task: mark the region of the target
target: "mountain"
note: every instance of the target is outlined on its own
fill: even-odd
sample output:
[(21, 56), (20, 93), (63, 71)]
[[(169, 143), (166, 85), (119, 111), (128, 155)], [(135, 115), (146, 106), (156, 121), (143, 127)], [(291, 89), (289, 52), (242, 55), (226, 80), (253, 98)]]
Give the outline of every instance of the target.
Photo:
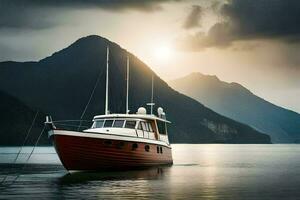
[[(43, 122), (45, 118), (43, 113), (33, 110), (20, 101), (14, 97), (4, 92), (0, 91), (0, 124), (1, 125), (0, 132), (1, 140), (0, 144), (10, 146), (18, 144), (21, 145), (25, 139), (28, 132), (30, 130), (31, 134), (29, 138), (26, 140), (26, 144), (34, 144), (38, 137), (40, 132), (43, 127)], [(47, 138), (43, 137), (40, 143), (47, 143)]]
[[(125, 112), (126, 80), (125, 81), (127, 51), (116, 44), (102, 37), (93, 35), (79, 39), (68, 47), (48, 57), (37, 62), (0, 62), (0, 90), (18, 100), (18, 104), (26, 105), (30, 115), (26, 116), (26, 126), (20, 127), (19, 134), (24, 133), (32, 120), (33, 111), (39, 111), (44, 114), (50, 114), (54, 120), (79, 119), (87, 106), (86, 112), (81, 119), (91, 120), (95, 114), (104, 114), (106, 59), (106, 47), (110, 46), (109, 91), (109, 108), (112, 113)], [(209, 109), (191, 98), (181, 94), (171, 88), (154, 73), (154, 100), (157, 106), (161, 106), (165, 109), (168, 119), (173, 122), (169, 128), (169, 135), (171, 143), (270, 143), (270, 137), (257, 131), (250, 127), (220, 115)], [(150, 101), (151, 91), (151, 77), (154, 72), (138, 58), (129, 53), (130, 61), (130, 75), (129, 108), (133, 114), (138, 108)], [(11, 118), (0, 125), (0, 138), (8, 137), (10, 125), (15, 119)], [(2, 117), (9, 115), (14, 106), (0, 98), (0, 104), (5, 104), (10, 108), (1, 113)], [(6, 145), (2, 139), (0, 139), (0, 145)], [(95, 86), (94, 94), (90, 96)], [(2, 127), (6, 127), (5, 134)], [(16, 141), (14, 145), (21, 144)], [(44, 133), (43, 138), (48, 137)]]
[(272, 142), (279, 143), (291, 143), (299, 141), (300, 137), (300, 114), (275, 105), (257, 96), (241, 85), (237, 83), (229, 83), (221, 81), (215, 76), (204, 75), (200, 73), (193, 73), (188, 76), (171, 81), (169, 83), (173, 88), (189, 96), (202, 103), (213, 110), (225, 116), (249, 125), (262, 132), (266, 132), (271, 136)]

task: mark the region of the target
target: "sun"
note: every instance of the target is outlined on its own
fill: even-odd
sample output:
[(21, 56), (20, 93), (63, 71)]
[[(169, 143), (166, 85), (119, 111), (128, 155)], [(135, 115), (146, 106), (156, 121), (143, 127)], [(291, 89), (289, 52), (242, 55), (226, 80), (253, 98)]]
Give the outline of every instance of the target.
[(169, 47), (171, 46), (164, 45), (162, 46), (158, 46), (160, 47), (156, 48), (154, 54), (155, 52), (155, 57), (159, 60), (169, 60), (171, 56), (172, 52), (171, 48)]

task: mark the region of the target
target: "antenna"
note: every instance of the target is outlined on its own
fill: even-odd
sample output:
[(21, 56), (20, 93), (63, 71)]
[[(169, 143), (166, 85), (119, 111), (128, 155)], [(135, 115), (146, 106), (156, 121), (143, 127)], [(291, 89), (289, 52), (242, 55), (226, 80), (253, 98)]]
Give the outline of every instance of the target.
[(154, 76), (152, 72), (152, 78), (151, 82), (152, 80), (151, 87), (151, 103), (147, 103), (148, 107), (149, 105), (151, 110), (151, 116), (153, 113), (153, 108), (155, 104), (153, 101), (154, 96), (153, 98), (154, 92)]
[(126, 79), (127, 83), (126, 94), (126, 114), (129, 114), (129, 108), (128, 103), (129, 105), (129, 99), (128, 101), (129, 97), (129, 55), (127, 55), (127, 75)]
[(107, 115), (109, 113), (108, 108), (108, 87), (109, 79), (108, 81), (109, 77), (108, 75), (109, 73), (109, 46), (107, 46), (107, 50), (106, 65), (106, 93), (105, 108), (105, 115)]

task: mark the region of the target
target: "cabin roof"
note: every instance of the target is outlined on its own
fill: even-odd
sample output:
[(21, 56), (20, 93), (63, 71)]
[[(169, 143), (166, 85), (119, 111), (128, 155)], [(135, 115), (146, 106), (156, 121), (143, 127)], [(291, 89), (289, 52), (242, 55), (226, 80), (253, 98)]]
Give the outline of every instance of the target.
[(144, 114), (109, 114), (107, 115), (98, 115), (94, 116), (94, 120), (97, 119), (114, 118), (130, 118), (141, 119), (156, 120), (164, 122), (171, 123), (171, 122), (165, 119), (161, 118), (158, 117), (154, 115)]

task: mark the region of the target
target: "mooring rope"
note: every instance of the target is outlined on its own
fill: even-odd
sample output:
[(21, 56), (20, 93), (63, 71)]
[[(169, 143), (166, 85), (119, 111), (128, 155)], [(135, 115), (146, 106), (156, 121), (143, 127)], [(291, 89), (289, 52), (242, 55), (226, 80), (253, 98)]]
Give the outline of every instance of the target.
[[(42, 131), (41, 131), (37, 140), (35, 143), (33, 148), (25, 162), (22, 168), (21, 167), (21, 171), (24, 170), (26, 164), (27, 164), (35, 149), (44, 131), (46, 126), (44, 124)], [(19, 173), (16, 177), (11, 183), (12, 184), (17, 180), (20, 175)], [(7, 174), (1, 182), (1, 184), (5, 182), (8, 176)], [(15, 164), (19, 155), (21, 151), (19, 151), (17, 157), (14, 161), (13, 164)], [(25, 144), (25, 142), (23, 142), (23, 144), (21, 148), (22, 149)], [(27, 134), (26, 138), (27, 138), (30, 132), (30, 131)], [(37, 114), (36, 115), (34, 119), (34, 121), (35, 121)], [(33, 125), (31, 125), (31, 126), (30, 130), (31, 130)], [(31, 123), (33, 124), (35, 123)]]
[(27, 163), (28, 162), (36, 147), (44, 131), (46, 126), (44, 124), (44, 126), (41, 132), (40, 133), (40, 134), (36, 142), (35, 143), (35, 144), (31, 152), (30, 153), (30, 154), (27, 159), (25, 163), (26, 165)]
[[(25, 169), (26, 165), (31, 157), (36, 147), (37, 146), (40, 139), (45, 129), (46, 125), (45, 124), (42, 130), (39, 135), (39, 136), (36, 141), (33, 148), (22, 167), (21, 170), (22, 171)], [(16, 180), (17, 182), (17, 180), (20, 176), (20, 175), (19, 173), (16, 177), (11, 183), (12, 185)]]
[(30, 127), (27, 132), (26, 136), (21, 146), (21, 147), (18, 152), (16, 158), (15, 157), (13, 164), (14, 162), (14, 165), (17, 160), (21, 152), (22, 151), (25, 144), (27, 140), (34, 125), (36, 119), (38, 115), (39, 111), (37, 111), (32, 122)]
[[(19, 156), (21, 153), (25, 144), (26, 144), (26, 142), (29, 137), (31, 131), (35, 123), (35, 121), (38, 115), (39, 111), (40, 110), (38, 110), (35, 115), (29, 128), (26, 135), (20, 148), (15, 159), (14, 160), (12, 164), (15, 164), (17, 161), (19, 157)], [(8, 176), (7, 174), (3, 179), (2, 178), (1, 184), (5, 182)]]

